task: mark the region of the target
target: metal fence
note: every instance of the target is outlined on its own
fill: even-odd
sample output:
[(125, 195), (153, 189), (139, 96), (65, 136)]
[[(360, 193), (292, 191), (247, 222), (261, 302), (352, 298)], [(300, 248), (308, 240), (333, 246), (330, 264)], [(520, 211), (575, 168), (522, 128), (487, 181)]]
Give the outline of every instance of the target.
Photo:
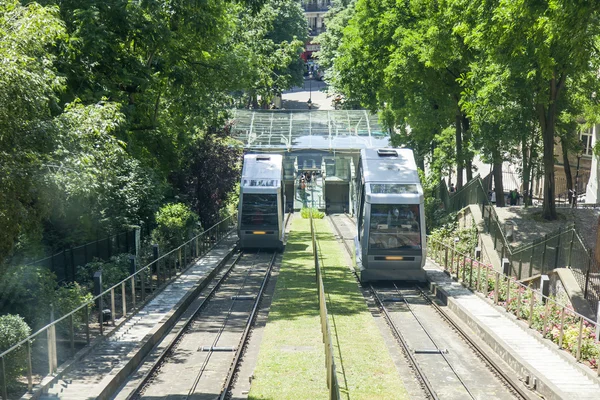
[(340, 400), (340, 394), (339, 383), (338, 383), (331, 336), (331, 332), (328, 318), (328, 314), (324, 287), (321, 273), (318, 250), (316, 242), (316, 238), (312, 213), (309, 213), (310, 217), (311, 238), (312, 242), (313, 253), (318, 289), (319, 309), (321, 326), (326, 356), (327, 383), (329, 391), (329, 400)]
[[(18, 263), (27, 266), (38, 266), (46, 268), (53, 272), (56, 276), (59, 283), (75, 281), (77, 267), (82, 266), (97, 259), (105, 261), (110, 259), (114, 255), (126, 253), (136, 254), (136, 248), (143, 237), (149, 236), (150, 232), (150, 226), (146, 225), (142, 228), (137, 228), (78, 246), (67, 248), (62, 251), (50, 256), (40, 259), (23, 263)], [(10, 264), (17, 265), (14, 261)]]
[[(469, 255), (458, 252), (453, 243), (445, 243), (429, 237), (427, 243), (431, 248), (428, 256), (441, 265), (452, 278), (470, 289), (481, 293), (487, 298), (491, 299), (495, 305), (500, 305), (508, 312), (512, 313), (519, 319), (527, 321), (529, 327), (537, 330), (543, 337), (554, 340), (559, 348), (571, 351), (578, 362), (585, 355), (593, 355), (598, 375), (600, 376), (600, 324), (576, 312), (569, 306), (541, 293), (541, 292), (519, 282), (512, 275), (506, 275), (494, 270), (492, 266), (479, 261)], [(565, 332), (569, 332), (569, 338), (566, 337)], [(576, 336), (570, 337), (575, 332)], [(554, 329), (558, 330), (556, 335)]]
[[(32, 392), (34, 385), (40, 383), (44, 375), (56, 373), (59, 365), (73, 358), (76, 352), (82, 348), (90, 345), (93, 340), (108, 334), (124, 323), (142, 307), (161, 289), (178, 277), (182, 271), (196, 259), (204, 255), (235, 228), (237, 219), (236, 215), (232, 215), (174, 249), (160, 256), (155, 252), (152, 261), (126, 278), (65, 315), (55, 318), (51, 315), (51, 323), (0, 354), (0, 396), (4, 399), (8, 399), (8, 388), (7, 371), (13, 370), (15, 363), (25, 366), (25, 371), (18, 376), (16, 380), (27, 382), (28, 391)], [(105, 321), (104, 310), (110, 310)]]
[[(596, 262), (591, 251), (586, 248), (582, 239), (573, 225), (569, 225), (532, 242), (516, 247), (511, 246), (505, 236), (503, 229), (493, 206), (488, 198), (484, 181), (478, 176), (472, 180), (451, 196), (446, 192), (447, 199), (442, 194), (439, 198), (443, 201), (447, 211), (456, 212), (471, 204), (477, 204), (482, 214), (486, 231), (491, 237), (494, 244), (494, 248), (502, 258), (507, 258), (510, 266), (510, 275), (519, 280), (530, 278), (537, 275), (550, 273), (555, 268), (567, 267), (571, 269), (593, 312), (597, 312), (600, 295), (600, 266)], [(434, 193), (443, 192), (443, 182)]]

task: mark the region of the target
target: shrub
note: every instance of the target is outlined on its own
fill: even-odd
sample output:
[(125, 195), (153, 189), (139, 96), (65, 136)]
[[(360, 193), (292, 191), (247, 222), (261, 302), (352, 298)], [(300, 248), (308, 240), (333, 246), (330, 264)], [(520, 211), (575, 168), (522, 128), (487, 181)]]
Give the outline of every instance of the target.
[(198, 233), (198, 216), (187, 206), (181, 203), (170, 203), (160, 208), (156, 215), (157, 228), (152, 233), (152, 238), (154, 242), (158, 244), (162, 254), (172, 250), (182, 244), (194, 235)]
[[(86, 302), (89, 303), (93, 297), (88, 288), (81, 286), (76, 282), (60, 287), (56, 292), (56, 299), (55, 303), (56, 307), (56, 314), (55, 312), (56, 319), (69, 313)], [(83, 322), (84, 317), (83, 313), (79, 312), (73, 315), (73, 323), (75, 327), (80, 326)], [(58, 325), (59, 330), (64, 334), (69, 334), (69, 330), (70, 328), (68, 319), (63, 322), (59, 322)]]
[(324, 218), (325, 214), (317, 209), (313, 208), (302, 208), (301, 210), (301, 214), (302, 218), (306, 219), (310, 218), (310, 214), (312, 214), (312, 218), (315, 219), (320, 219)]
[(37, 329), (49, 323), (50, 313), (50, 304), (52, 304), (55, 298), (55, 292), (57, 285), (55, 275), (46, 268), (37, 266), (17, 266), (8, 268), (0, 277), (0, 310), (2, 313), (19, 315), (23, 317), (32, 328)]
[(118, 283), (129, 276), (130, 254), (123, 253), (112, 257), (108, 262), (97, 260), (89, 263), (84, 266), (78, 268), (76, 276), (79, 283), (87, 288), (91, 293), (93, 290), (93, 274), (97, 271), (102, 271), (102, 285), (104, 290), (105, 290)]
[[(20, 315), (8, 315), (0, 316), (0, 353), (15, 345), (19, 342), (27, 338), (31, 333), (31, 329)], [(26, 346), (20, 346), (17, 350), (10, 353), (5, 359), (5, 376), (8, 387), (12, 387), (16, 382), (18, 377), (25, 370), (27, 363), (27, 359)]]

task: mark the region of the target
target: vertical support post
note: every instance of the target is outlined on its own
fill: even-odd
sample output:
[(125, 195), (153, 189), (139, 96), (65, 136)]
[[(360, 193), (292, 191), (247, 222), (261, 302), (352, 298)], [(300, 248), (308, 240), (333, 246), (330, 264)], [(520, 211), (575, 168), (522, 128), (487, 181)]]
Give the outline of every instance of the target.
[(3, 399), (8, 400), (7, 389), (6, 373), (5, 368), (5, 362), (4, 357), (0, 357), (0, 367), (1, 371), (0, 378), (2, 378), (2, 393)]
[(102, 271), (96, 271), (93, 276), (94, 286), (94, 296), (97, 297), (96, 302), (98, 309), (98, 317), (100, 328), (100, 333), (102, 337), (103, 333), (103, 300), (101, 294), (103, 292), (102, 283)]
[(85, 313), (86, 331), (86, 339), (87, 345), (90, 345), (90, 336), (89, 317), (89, 302), (85, 307)]
[(145, 284), (147, 270), (151, 268), (146, 268), (142, 270), (141, 271), (140, 277), (141, 279), (141, 299), (142, 303), (144, 303), (146, 295)]
[(576, 357), (577, 361), (580, 361), (581, 357), (581, 346), (582, 342), (583, 322), (583, 317), (580, 317), (579, 320), (578, 342), (577, 347), (577, 352)]
[(184, 268), (182, 264), (182, 260), (181, 247), (179, 247), (177, 251), (177, 254), (179, 265), (180, 270), (183, 270)]
[[(137, 277), (137, 275), (135, 275), (137, 271), (136, 262), (136, 257), (132, 255), (129, 258), (130, 263), (129, 268), (129, 273), (131, 277), (131, 284), (132, 306), (134, 311), (136, 307), (136, 293), (135, 288)], [(136, 235), (137, 233), (139, 229), (136, 229)]]
[[(462, 277), (462, 281), (465, 282), (466, 280), (466, 256), (463, 256), (463, 262)], [(457, 272), (457, 282), (458, 280), (458, 270)]]
[[(572, 232), (569, 249), (567, 265), (568, 266), (570, 267), (572, 264), (571, 265), (572, 259), (572, 254), (574, 242), (575, 230), (576, 229), (572, 228)], [(600, 368), (599, 369), (600, 371)]]
[(500, 274), (499, 272), (495, 272), (495, 283), (494, 298), (494, 302), (497, 306), (499, 300), (500, 282)]
[(31, 393), (33, 392), (33, 379), (32, 360), (32, 356), (31, 341), (27, 341), (28, 364), (27, 366), (28, 368), (28, 373), (27, 377), (28, 383), (28, 392)]
[(444, 270), (447, 270), (448, 260), (448, 246), (446, 245), (445, 247)]
[(560, 323), (559, 340), (558, 347), (560, 348), (564, 347), (562, 346), (564, 335), (564, 331), (565, 311), (565, 307), (563, 306), (561, 310)]
[(135, 228), (134, 240), (135, 244), (135, 256), (139, 256), (140, 255), (141, 243), (141, 226), (140, 228), (139, 226)]
[(540, 289), (542, 296), (542, 301), (544, 304), (546, 303), (550, 293), (550, 280), (548, 275), (541, 275), (540, 288)]
[(509, 277), (511, 276), (510, 265), (509, 259), (507, 258), (502, 258), (502, 268), (503, 274)]
[(196, 236), (195, 239), (195, 246), (196, 252), (195, 254), (196, 258), (200, 257), (199, 240), (199, 236)]
[(544, 246), (542, 255), (541, 272), (543, 275), (545, 268), (546, 255), (547, 245), (547, 234), (545, 234), (544, 237)]
[(188, 245), (186, 242), (183, 246), (184, 260), (184, 264), (187, 268), (188, 263), (189, 265), (188, 254)]
[(535, 299), (535, 295), (534, 291), (530, 288), (527, 289), (529, 290), (531, 295), (530, 300), (530, 306), (528, 322), (529, 328), (531, 328), (533, 324), (533, 315)]
[(470, 264), (469, 282), (469, 288), (472, 288), (473, 286), (473, 281), (472, 283), (473, 275), (473, 265), (474, 261), (475, 260), (471, 259)]
[(111, 288), (110, 294), (111, 300), (111, 322), (114, 327), (115, 325), (115, 293), (114, 288)]
[[(595, 335), (595, 339), (597, 342), (600, 341), (600, 301), (598, 301), (597, 306), (596, 320)], [(598, 364), (598, 368), (600, 371), (600, 364)]]
[(520, 288), (519, 288), (517, 292), (517, 307), (516, 311), (517, 319), (520, 319), (521, 317), (520, 313), (522, 296)]
[(585, 298), (587, 298), (588, 294), (589, 284), (590, 273), (591, 267), (591, 258), (588, 258), (588, 263), (585, 280), (584, 297)]
[(132, 304), (133, 310), (137, 309), (136, 308), (136, 290), (135, 286), (136, 276), (132, 276), (130, 282), (131, 286)]
[(531, 248), (531, 253), (529, 269), (529, 276), (527, 277), (532, 277), (533, 275), (533, 263), (535, 250), (535, 246), (534, 246), (532, 247)]
[[(159, 248), (158, 244), (154, 244), (152, 245), (153, 255), (153, 262), (154, 262), (157, 279), (157, 286), (160, 286), (162, 278), (162, 276), (161, 278), (162, 273), (159, 261), (158, 262), (159, 254)], [(152, 275), (151, 273), (150, 278), (152, 281)], [(150, 285), (152, 289), (152, 282)]]
[(520, 252), (519, 259), (519, 264), (518, 277), (517, 275), (516, 279), (519, 280), (522, 278), (522, 258), (523, 252)]
[(49, 364), (49, 374), (52, 375), (56, 371), (57, 365), (57, 354), (55, 329), (55, 325), (53, 324), (54, 320), (54, 307), (52, 303), (50, 306), (50, 326), (47, 331), (48, 350)]
[(122, 306), (122, 316), (126, 318), (127, 312), (126, 291), (126, 289), (125, 280), (121, 285)]
[(555, 258), (554, 269), (558, 268), (558, 264), (559, 256), (561, 241), (562, 232), (562, 228), (559, 227), (558, 236), (555, 254)]
[(71, 356), (74, 356), (75, 354), (74, 332), (74, 321), (73, 314), (69, 314), (69, 336), (70, 346)]

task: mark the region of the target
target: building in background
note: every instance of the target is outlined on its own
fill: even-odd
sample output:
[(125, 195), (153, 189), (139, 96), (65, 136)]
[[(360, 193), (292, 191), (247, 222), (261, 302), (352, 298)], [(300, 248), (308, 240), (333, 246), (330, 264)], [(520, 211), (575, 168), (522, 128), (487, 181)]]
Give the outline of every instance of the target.
[(301, 56), (306, 63), (307, 67), (306, 73), (317, 73), (317, 66), (313, 57), (313, 53), (320, 50), (320, 45), (313, 42), (316, 36), (324, 32), (326, 28), (325, 26), (324, 17), (331, 5), (331, 0), (301, 0), (301, 4), (304, 10), (304, 13), (307, 20), (309, 31), (309, 38), (305, 46), (305, 50)]

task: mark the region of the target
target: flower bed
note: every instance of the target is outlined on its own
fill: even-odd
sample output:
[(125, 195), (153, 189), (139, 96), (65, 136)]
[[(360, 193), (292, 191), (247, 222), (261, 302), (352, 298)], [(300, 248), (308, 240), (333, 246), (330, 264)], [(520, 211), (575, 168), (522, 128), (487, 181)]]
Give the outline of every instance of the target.
[(430, 256), (437, 262), (455, 279), (474, 291), (480, 292), (496, 304), (500, 305), (519, 319), (527, 321), (530, 328), (537, 330), (543, 337), (556, 343), (560, 348), (571, 353), (576, 359), (597, 370), (599, 375), (598, 364), (600, 356), (600, 344), (596, 339), (596, 323), (575, 312), (571, 305), (566, 305), (566, 299), (558, 299), (544, 296), (539, 292), (507, 276), (493, 270), (492, 266), (480, 262), (460, 252), (451, 245), (431, 238), (429, 244), (433, 250)]

